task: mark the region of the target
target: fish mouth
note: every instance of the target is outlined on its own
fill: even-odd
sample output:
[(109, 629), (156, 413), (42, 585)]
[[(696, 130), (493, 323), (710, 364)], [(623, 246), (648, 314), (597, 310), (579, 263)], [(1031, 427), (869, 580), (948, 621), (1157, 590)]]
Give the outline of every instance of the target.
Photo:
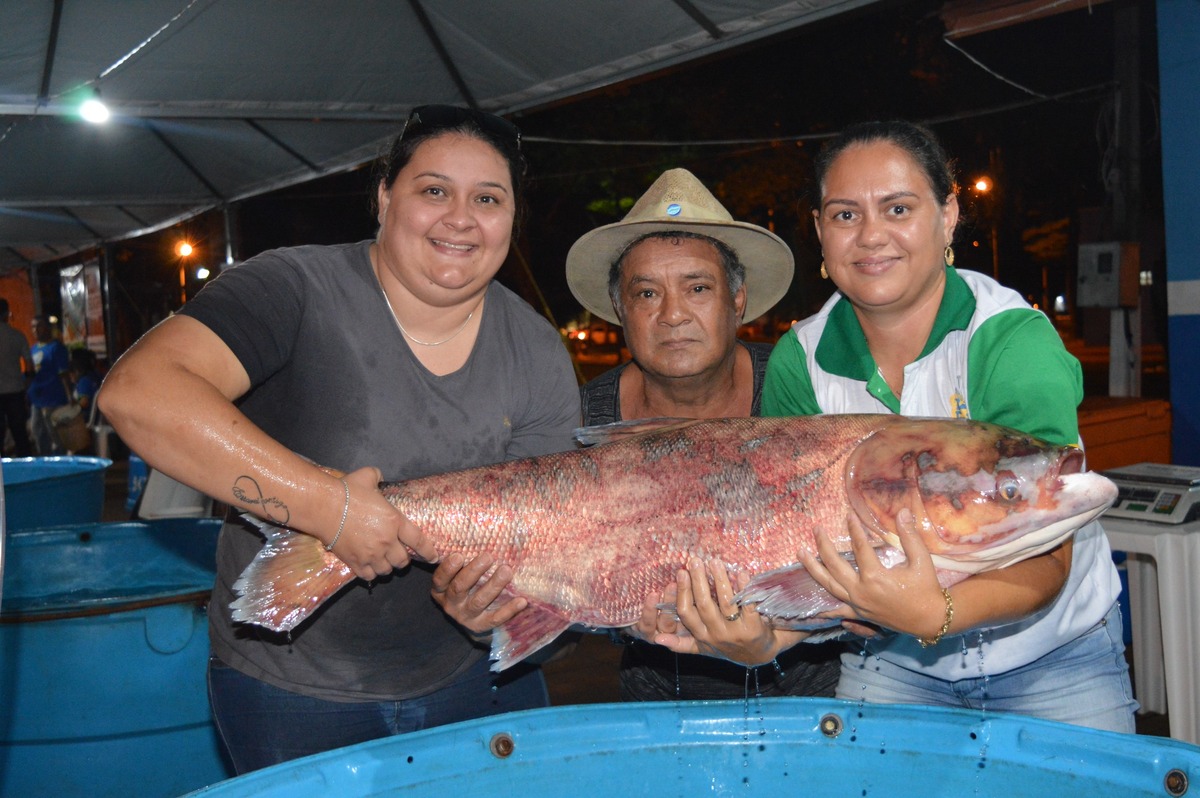
[(1005, 567), (1051, 550), (1067, 540), (1079, 529), (1096, 519), (1109, 508), (1118, 495), (1115, 483), (1098, 474), (1076, 470), (1063, 473), (1065, 469), (1078, 468), (1083, 459), (1082, 451), (1076, 450), (1078, 457), (1065, 458), (1056, 483), (1054, 509), (1038, 511), (1026, 517), (1026, 522), (1004, 534), (997, 533), (995, 543), (984, 548), (956, 552), (953, 560), (936, 554), (931, 556), (938, 568), (971, 573)]
[(1057, 472), (1059, 476), (1083, 473), (1085, 472), (1085, 457), (1083, 451), (1077, 447), (1067, 447), (1062, 452), (1057, 465)]

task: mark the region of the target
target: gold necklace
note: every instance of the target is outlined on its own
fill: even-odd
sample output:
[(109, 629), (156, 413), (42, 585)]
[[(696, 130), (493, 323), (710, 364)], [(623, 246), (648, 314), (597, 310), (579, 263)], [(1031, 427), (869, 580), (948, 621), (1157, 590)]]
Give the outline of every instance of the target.
[(428, 347), (439, 346), (448, 342), (456, 337), (464, 330), (471, 320), (473, 316), (474, 310), (471, 311), (463, 323), (456, 331), (446, 338), (435, 342), (427, 342), (416, 338), (404, 328), (393, 308), (386, 294), (381, 285), (381, 292), (389, 310), (398, 328), (404, 336), (416, 344)]

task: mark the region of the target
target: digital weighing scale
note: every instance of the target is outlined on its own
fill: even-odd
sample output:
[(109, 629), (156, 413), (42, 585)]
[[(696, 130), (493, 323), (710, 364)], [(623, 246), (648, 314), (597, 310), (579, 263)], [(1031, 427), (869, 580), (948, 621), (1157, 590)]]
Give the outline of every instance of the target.
[(1134, 465), (1099, 472), (1116, 484), (1119, 491), (1117, 502), (1104, 514), (1108, 516), (1176, 524), (1200, 519), (1200, 468), (1152, 463), (1141, 463)]

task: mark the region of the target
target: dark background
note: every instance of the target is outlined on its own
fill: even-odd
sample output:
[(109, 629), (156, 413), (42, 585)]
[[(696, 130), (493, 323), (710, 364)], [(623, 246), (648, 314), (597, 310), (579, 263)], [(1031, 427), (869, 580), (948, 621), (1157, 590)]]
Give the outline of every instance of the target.
[[(794, 248), (797, 279), (774, 315), (780, 323), (812, 313), (833, 290), (817, 276), (820, 258), (809, 215), (811, 160), (824, 138), (851, 121), (895, 117), (925, 122), (935, 130), (956, 162), (964, 217), (956, 236), (957, 266), (992, 273), (992, 227), (999, 250), (999, 278), (1039, 306), (1065, 295), (1069, 308), (1053, 317), (1071, 346), (1105, 346), (1109, 311), (1073, 308), (1076, 244), (1131, 235), (1127, 228), (1142, 242), (1141, 267), (1155, 276), (1143, 293), (1144, 341), (1152, 346), (1165, 339), (1165, 267), (1162, 254), (1161, 164), (1157, 126), (1157, 58), (1153, 3), (1137, 3), (1137, 36), (1118, 45), (1118, 15), (1129, 3), (1109, 2), (953, 41), (983, 67), (943, 39), (942, 2), (907, 0), (879, 4), (703, 61), (518, 116), (530, 170), (527, 223), (499, 278), (564, 327), (582, 312), (565, 286), (564, 256), (576, 238), (593, 227), (619, 220), (635, 198), (667, 167), (686, 166), (710, 187), (735, 217), (771, 228)], [(274, 247), (356, 240), (374, 236), (370, 171), (367, 167), (239, 203), (231, 214), (236, 259)], [(115, 246), (110, 280), (124, 345), (179, 305), (183, 298), (174, 241), (186, 235), (200, 247), (189, 263), (223, 264), (225, 223), (215, 212), (164, 232)], [(1122, 139), (1117, 133), (1117, 104), (1130, 101), (1130, 85), (1118, 83), (1117, 55), (1134, 59), (1140, 108), (1138, 129)], [(1141, 168), (1126, 219), (1114, 214), (1115, 168), (1130, 152)], [(967, 186), (983, 173), (995, 180), (996, 192), (983, 197)], [(201, 286), (189, 276), (188, 296)]]

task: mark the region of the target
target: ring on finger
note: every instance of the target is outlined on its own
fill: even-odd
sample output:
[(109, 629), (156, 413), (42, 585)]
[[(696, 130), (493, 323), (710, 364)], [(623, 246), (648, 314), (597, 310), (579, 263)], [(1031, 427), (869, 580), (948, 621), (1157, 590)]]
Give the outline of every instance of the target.
[(739, 607), (736, 611), (728, 615), (724, 616), (725, 620), (731, 622), (738, 620), (741, 616), (741, 608)]

